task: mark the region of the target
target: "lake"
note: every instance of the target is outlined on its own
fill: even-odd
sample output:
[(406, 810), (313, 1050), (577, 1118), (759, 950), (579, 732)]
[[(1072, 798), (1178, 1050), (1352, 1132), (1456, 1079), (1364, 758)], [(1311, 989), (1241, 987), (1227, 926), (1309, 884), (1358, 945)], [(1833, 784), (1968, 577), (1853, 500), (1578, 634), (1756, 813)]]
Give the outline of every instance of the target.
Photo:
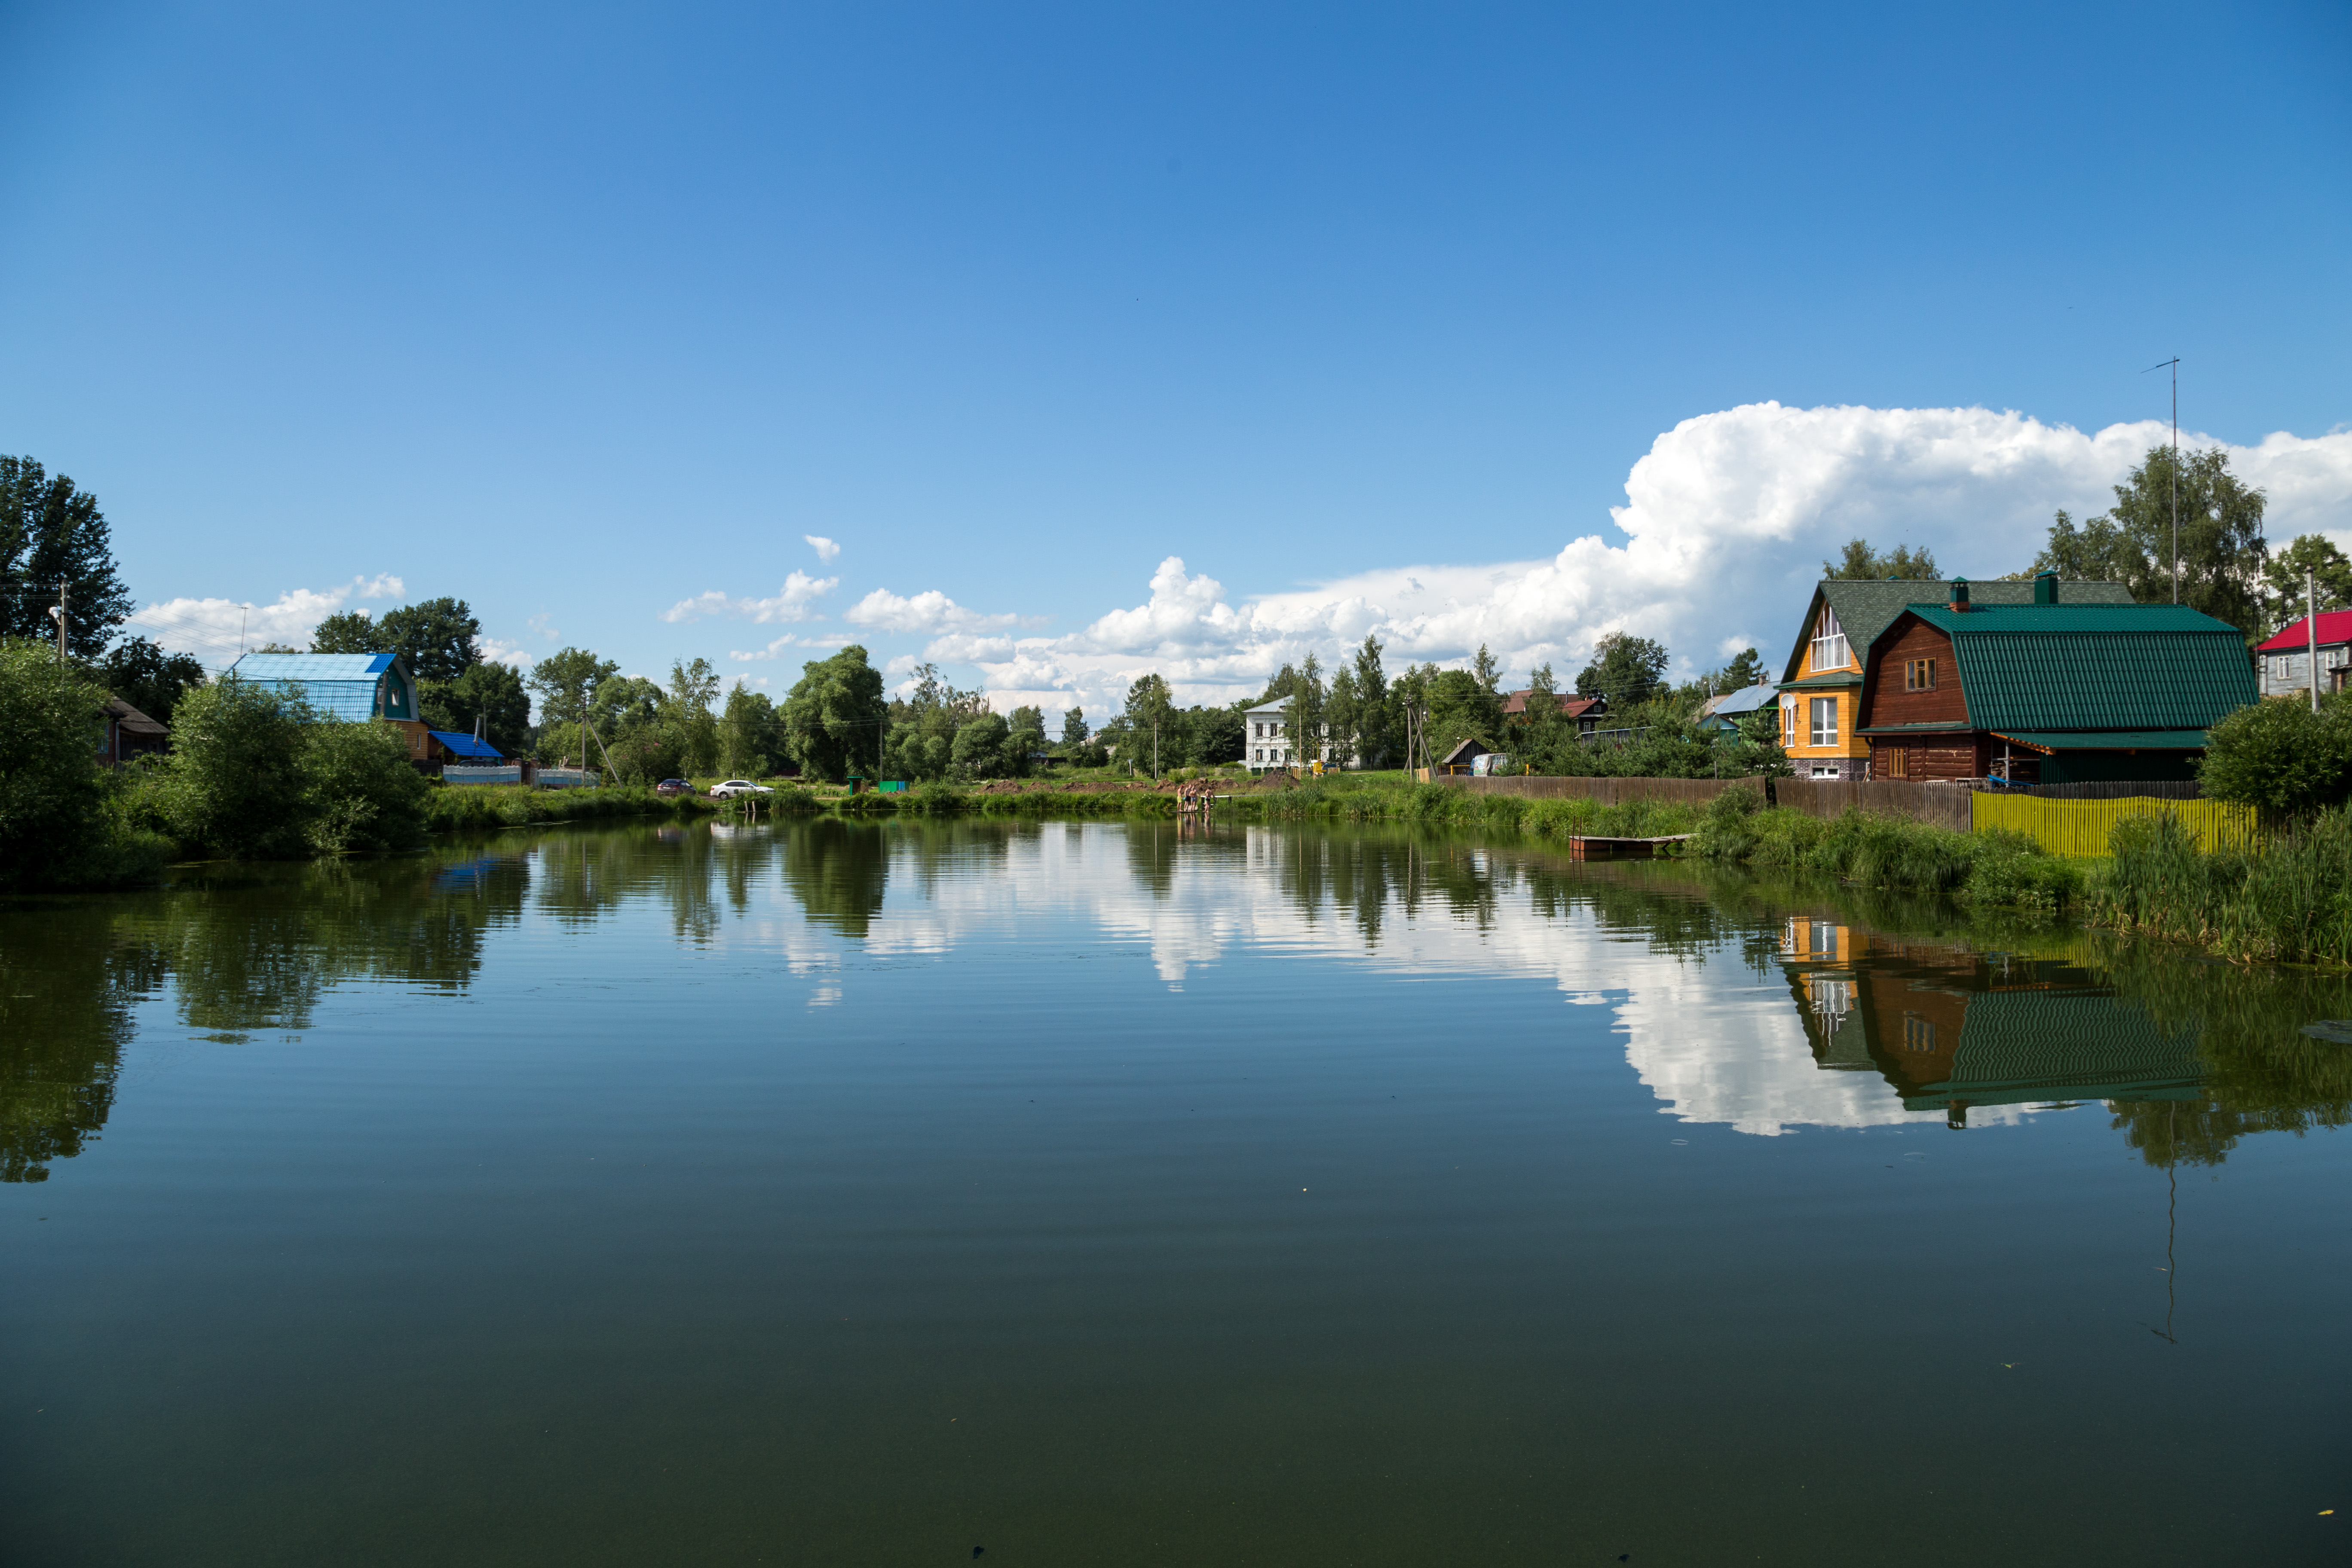
[(773, 827), (634, 826), (518, 834), (398, 859), (300, 867), (186, 868), (167, 890), (0, 905), (1, 1557), (12, 1564), (1268, 1563), (2293, 1563), (2344, 1561), (2351, 1516), (2352, 995), (2342, 979), (2237, 970), (2079, 931), (1670, 864), (1573, 866), (1549, 849), (1378, 829), (814, 820)]

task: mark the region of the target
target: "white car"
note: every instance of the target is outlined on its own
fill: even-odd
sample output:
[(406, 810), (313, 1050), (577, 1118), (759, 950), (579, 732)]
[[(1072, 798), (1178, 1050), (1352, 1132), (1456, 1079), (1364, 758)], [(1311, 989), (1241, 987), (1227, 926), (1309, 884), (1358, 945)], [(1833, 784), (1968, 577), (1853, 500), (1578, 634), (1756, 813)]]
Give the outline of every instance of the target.
[(725, 798), (757, 794), (772, 794), (773, 790), (748, 780), (729, 779), (713, 785), (708, 795), (712, 798)]

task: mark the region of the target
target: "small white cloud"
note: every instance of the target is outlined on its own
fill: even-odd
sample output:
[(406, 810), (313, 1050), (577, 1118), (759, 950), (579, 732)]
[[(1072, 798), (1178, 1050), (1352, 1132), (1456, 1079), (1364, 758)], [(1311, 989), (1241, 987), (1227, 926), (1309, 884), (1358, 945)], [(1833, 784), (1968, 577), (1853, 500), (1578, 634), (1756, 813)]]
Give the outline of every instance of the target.
[(485, 662), (506, 664), (519, 669), (526, 668), (534, 662), (533, 656), (520, 646), (507, 643), (496, 638), (485, 637), (480, 640), (479, 647)]
[(527, 625), (533, 632), (547, 640), (552, 642), (561, 640), (561, 633), (552, 626), (551, 613), (543, 610), (529, 618)]
[(404, 594), (404, 583), (401, 577), (392, 574), (380, 574), (371, 578), (354, 579), (351, 596), (362, 600), (378, 600), (400, 596)]
[(834, 540), (822, 536), (808, 534), (803, 536), (805, 541), (816, 553), (821, 562), (829, 563), (835, 559), (841, 552), (841, 546)]
[(738, 662), (750, 662), (772, 659), (792, 649), (837, 649), (853, 640), (845, 636), (817, 635), (805, 637), (793, 634), (786, 634), (776, 638), (761, 650), (731, 650), (727, 657)]
[(879, 588), (871, 592), (843, 616), (850, 624), (894, 632), (943, 633), (1018, 625), (1020, 617), (1013, 615), (988, 615), (964, 608), (938, 590), (929, 590), (908, 598)]
[(808, 619), (813, 613), (814, 601), (838, 585), (839, 578), (814, 579), (796, 570), (787, 577), (777, 595), (768, 598), (734, 597), (716, 590), (679, 602), (661, 616), (664, 620), (672, 623), (689, 622), (708, 616), (746, 618), (761, 623), (792, 622)]

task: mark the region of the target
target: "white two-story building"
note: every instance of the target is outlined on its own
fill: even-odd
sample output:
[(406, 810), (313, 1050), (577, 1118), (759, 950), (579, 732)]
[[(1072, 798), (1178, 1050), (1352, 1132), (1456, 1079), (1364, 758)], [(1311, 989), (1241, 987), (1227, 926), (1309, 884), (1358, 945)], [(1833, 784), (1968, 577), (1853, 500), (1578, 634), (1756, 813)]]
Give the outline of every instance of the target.
[(1276, 700), (1247, 710), (1244, 716), (1245, 727), (1244, 765), (1253, 771), (1307, 766), (1317, 755), (1330, 767), (1330, 748), (1327, 734), (1311, 754), (1305, 747), (1295, 746), (1289, 734), (1288, 703)]

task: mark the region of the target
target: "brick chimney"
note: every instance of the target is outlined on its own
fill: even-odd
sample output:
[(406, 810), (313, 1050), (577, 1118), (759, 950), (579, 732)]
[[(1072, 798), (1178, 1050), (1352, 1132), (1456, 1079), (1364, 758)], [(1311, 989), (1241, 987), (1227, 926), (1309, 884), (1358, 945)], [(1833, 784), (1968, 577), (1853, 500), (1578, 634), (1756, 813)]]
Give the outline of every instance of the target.
[(1956, 613), (1964, 613), (1969, 610), (1969, 588), (1968, 579), (1958, 578), (1952, 581), (1950, 587), (1951, 598), (1948, 608)]

